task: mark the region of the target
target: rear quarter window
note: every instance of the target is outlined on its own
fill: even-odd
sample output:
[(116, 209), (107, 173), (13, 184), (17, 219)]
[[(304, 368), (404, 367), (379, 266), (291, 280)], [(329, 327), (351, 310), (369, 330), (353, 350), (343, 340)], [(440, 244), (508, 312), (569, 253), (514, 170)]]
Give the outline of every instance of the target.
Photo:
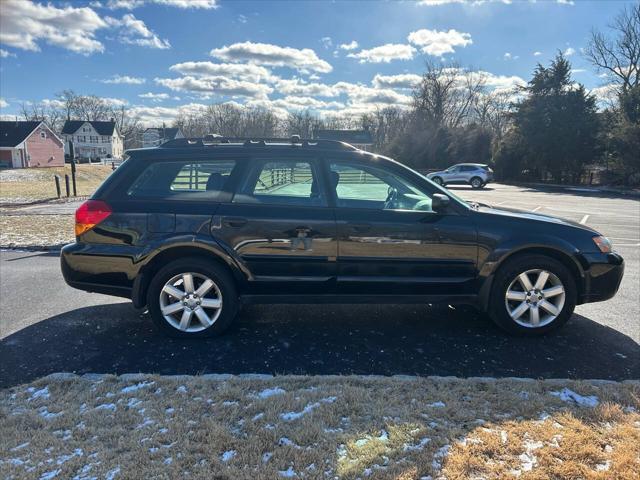
[(206, 199), (210, 200), (218, 198), (228, 185), (229, 178), (237, 163), (235, 160), (220, 160), (218, 161), (190, 161), (160, 162), (152, 163), (143, 170), (127, 191), (128, 197), (187, 199)]

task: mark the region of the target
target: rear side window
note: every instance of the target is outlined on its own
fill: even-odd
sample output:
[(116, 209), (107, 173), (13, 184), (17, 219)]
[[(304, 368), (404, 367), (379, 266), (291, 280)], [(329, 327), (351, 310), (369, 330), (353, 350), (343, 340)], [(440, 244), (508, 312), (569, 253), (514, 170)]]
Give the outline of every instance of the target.
[(234, 197), (233, 203), (253, 203), (277, 205), (322, 206), (326, 205), (318, 174), (313, 164), (307, 161), (289, 160), (266, 161), (262, 160), (254, 163), (240, 189)]
[(129, 197), (165, 198), (169, 197), (177, 199), (215, 199), (224, 191), (230, 176), (237, 163), (233, 160), (223, 160), (219, 161), (203, 161), (161, 162), (153, 163), (146, 167), (129, 189), (128, 193)]

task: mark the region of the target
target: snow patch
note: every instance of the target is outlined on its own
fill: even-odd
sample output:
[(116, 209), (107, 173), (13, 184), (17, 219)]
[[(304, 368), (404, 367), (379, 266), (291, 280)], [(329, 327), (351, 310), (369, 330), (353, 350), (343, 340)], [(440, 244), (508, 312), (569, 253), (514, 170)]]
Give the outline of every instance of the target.
[(311, 412), (315, 409), (319, 407), (323, 403), (334, 403), (338, 398), (334, 396), (321, 399), (317, 402), (311, 403), (306, 405), (302, 411), (298, 412), (289, 412), (281, 414), (280, 418), (286, 421), (291, 421), (296, 420)]
[(427, 405), (428, 407), (437, 408), (442, 408), (446, 407), (445, 403), (441, 402), (442, 401), (438, 401)]
[(225, 463), (230, 461), (237, 455), (237, 451), (233, 450), (229, 450), (224, 452), (221, 457), (221, 461)]
[(28, 401), (32, 401), (38, 399), (48, 399), (50, 398), (50, 394), (47, 386), (44, 387), (44, 388), (37, 390), (33, 387), (28, 388), (27, 391), (28, 392), (32, 394), (28, 400)]
[(114, 480), (116, 477), (120, 472), (120, 467), (118, 466), (108, 472), (107, 473), (105, 477), (105, 480)]
[(106, 410), (115, 411), (117, 407), (116, 406), (114, 403), (110, 403), (108, 404), (102, 404), (95, 407), (95, 410)]
[(283, 389), (279, 387), (274, 387), (276, 388), (268, 388), (263, 390), (256, 395), (260, 398), (264, 399), (277, 395), (281, 395), (286, 393), (287, 392)]
[(47, 472), (44, 473), (40, 476), (39, 480), (49, 480), (55, 478), (61, 471), (61, 469), (56, 469), (58, 470), (54, 470)]
[(289, 467), (287, 470), (278, 471), (278, 475), (285, 478), (292, 478), (297, 476), (296, 472), (292, 469), (294, 468), (290, 466)]
[(133, 392), (153, 385), (156, 383), (153, 381), (144, 381), (136, 384), (125, 387), (121, 389), (121, 393), (125, 394), (128, 393)]
[(416, 444), (411, 445), (409, 444), (405, 444), (403, 448), (403, 451), (419, 451), (423, 450), (426, 445), (431, 441), (431, 439), (427, 437), (420, 439), (420, 441)]
[(580, 406), (587, 407), (593, 407), (597, 406), (599, 402), (598, 397), (594, 396), (583, 396), (565, 387), (562, 390), (554, 392), (550, 392), (550, 394), (557, 397), (561, 400), (567, 402), (574, 402)]
[(262, 462), (265, 463), (266, 463), (272, 458), (273, 454), (272, 452), (267, 452), (262, 455)]
[(178, 393), (187, 393), (187, 391), (186, 386), (182, 385), (176, 389), (177, 394)]

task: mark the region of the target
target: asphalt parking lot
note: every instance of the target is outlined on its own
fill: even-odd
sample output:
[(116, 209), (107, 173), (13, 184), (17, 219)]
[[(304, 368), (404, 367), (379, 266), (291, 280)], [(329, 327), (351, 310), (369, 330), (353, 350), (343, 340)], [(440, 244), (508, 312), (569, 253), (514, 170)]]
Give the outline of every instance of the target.
[(124, 373), (135, 372), (173, 374), (218, 373), (432, 375), (612, 379), (640, 379), (640, 200), (598, 192), (544, 190), (496, 184), (478, 192), (466, 187), (452, 187), (452, 191), (466, 199), (565, 217), (592, 226), (611, 238), (626, 262), (626, 273), (617, 297), (606, 302), (579, 306), (572, 320), (560, 331), (544, 338), (525, 339), (506, 336), (481, 315), (469, 308), (395, 305), (295, 306), (253, 306), (244, 308), (232, 330), (222, 338), (192, 341), (165, 338), (154, 329), (147, 315), (136, 311), (123, 299), (75, 291), (65, 285), (59, 272), (57, 252), (0, 251), (0, 387), (18, 384), (53, 372), (98, 373)]

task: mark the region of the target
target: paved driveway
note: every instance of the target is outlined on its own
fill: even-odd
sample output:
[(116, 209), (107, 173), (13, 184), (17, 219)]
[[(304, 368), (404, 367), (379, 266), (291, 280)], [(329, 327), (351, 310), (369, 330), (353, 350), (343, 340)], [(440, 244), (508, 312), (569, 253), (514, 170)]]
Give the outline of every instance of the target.
[(369, 374), (396, 374), (626, 379), (640, 377), (640, 201), (575, 192), (549, 192), (498, 185), (482, 191), (453, 187), (464, 198), (560, 215), (592, 225), (613, 238), (614, 243), (627, 261), (627, 270), (619, 294), (608, 302), (579, 306), (569, 324), (557, 334), (537, 339), (508, 338), (483, 316), (468, 308), (390, 305), (304, 306), (255, 306), (244, 308), (232, 330), (221, 338), (195, 341), (168, 339), (157, 334), (147, 315), (136, 312), (126, 300), (72, 290), (64, 284), (59, 272), (57, 253), (0, 252), (0, 386), (14, 385), (55, 371), (116, 373), (153, 372), (168, 374), (226, 373)]

